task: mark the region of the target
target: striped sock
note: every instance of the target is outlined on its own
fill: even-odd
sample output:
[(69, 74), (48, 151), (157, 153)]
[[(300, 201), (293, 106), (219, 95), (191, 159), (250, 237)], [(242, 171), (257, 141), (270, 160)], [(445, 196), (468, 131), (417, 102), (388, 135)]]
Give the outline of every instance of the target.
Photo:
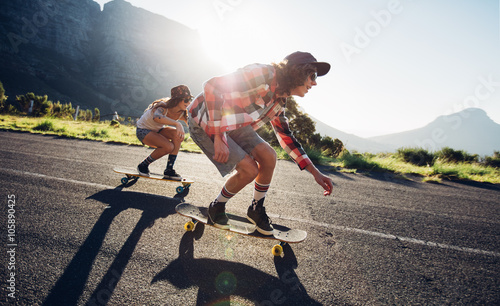
[(149, 166), (151, 163), (155, 161), (155, 159), (150, 156), (152, 155), (149, 155), (141, 164), (145, 166)]
[(226, 186), (225, 185), (216, 199), (217, 202), (220, 203), (225, 203), (235, 195), (235, 193), (233, 193), (229, 192), (226, 188)]
[(265, 197), (270, 185), (271, 184), (259, 184), (259, 183), (255, 181), (254, 197), (254, 201), (257, 202)]

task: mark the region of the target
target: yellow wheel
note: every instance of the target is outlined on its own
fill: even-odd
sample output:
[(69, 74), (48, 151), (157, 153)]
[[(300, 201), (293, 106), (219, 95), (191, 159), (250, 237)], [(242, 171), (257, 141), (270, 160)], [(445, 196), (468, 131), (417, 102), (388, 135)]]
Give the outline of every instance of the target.
[(272, 248), (272, 254), (275, 256), (281, 256), (282, 252), (283, 254), (283, 249), (281, 245), (278, 244), (276, 245)]
[(187, 231), (193, 231), (195, 225), (194, 222), (190, 221), (189, 221), (185, 223), (184, 228)]

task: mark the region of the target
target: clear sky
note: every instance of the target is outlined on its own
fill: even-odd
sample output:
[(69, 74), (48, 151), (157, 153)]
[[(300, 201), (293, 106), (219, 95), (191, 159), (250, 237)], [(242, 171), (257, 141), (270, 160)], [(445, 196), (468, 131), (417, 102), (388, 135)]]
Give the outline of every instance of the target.
[[(309, 51), (320, 61), (328, 61), (332, 66), (330, 73), (318, 79), (318, 85), (303, 98), (295, 98), (308, 114), (341, 131), (367, 137), (405, 131), (422, 127), (439, 116), (454, 113), (469, 107), (483, 108), (492, 120), (500, 124), (500, 0), (265, 0), (128, 0), (131, 4), (174, 20), (198, 31), (203, 41), (206, 52), (229, 72), (251, 63), (267, 63), (279, 61), (286, 55), (295, 51)], [(98, 0), (101, 6), (110, 0)]]

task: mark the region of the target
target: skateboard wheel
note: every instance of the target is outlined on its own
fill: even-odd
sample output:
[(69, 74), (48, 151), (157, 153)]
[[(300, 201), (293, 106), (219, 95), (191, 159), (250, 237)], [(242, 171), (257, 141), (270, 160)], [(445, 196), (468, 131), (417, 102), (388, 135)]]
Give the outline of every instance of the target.
[(283, 252), (283, 247), (280, 245), (279, 244), (275, 245), (272, 249), (272, 254), (275, 256), (281, 256), (281, 255)]
[(187, 231), (193, 231), (193, 230), (195, 226), (194, 222), (190, 221), (189, 221), (185, 223), (184, 228)]
[(123, 177), (121, 180), (121, 183), (125, 185), (126, 184), (128, 183), (129, 179), (127, 177)]
[(176, 192), (179, 194), (183, 192), (184, 191), (184, 187), (180, 186), (179, 185), (176, 189)]

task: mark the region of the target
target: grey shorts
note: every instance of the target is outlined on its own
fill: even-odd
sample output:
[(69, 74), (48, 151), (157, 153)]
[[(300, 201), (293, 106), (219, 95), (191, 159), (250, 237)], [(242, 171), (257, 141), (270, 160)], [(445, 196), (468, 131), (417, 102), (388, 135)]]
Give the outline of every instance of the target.
[(229, 148), (229, 157), (227, 163), (220, 163), (213, 160), (215, 151), (214, 148), (214, 142), (194, 120), (189, 119), (189, 127), (190, 135), (193, 140), (217, 168), (223, 177), (232, 172), (238, 163), (247, 155), (252, 156), (251, 153), (258, 144), (265, 142), (254, 130), (250, 125), (227, 133), (227, 141)]

